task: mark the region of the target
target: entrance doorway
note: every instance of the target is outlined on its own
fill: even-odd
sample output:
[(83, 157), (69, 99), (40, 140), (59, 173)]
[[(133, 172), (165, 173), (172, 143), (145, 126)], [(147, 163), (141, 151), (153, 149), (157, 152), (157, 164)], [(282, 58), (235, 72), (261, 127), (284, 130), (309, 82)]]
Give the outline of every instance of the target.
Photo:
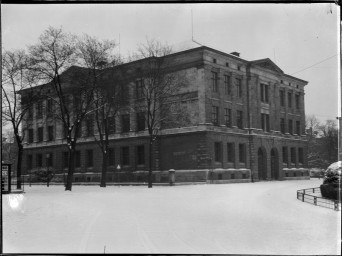
[(259, 180), (266, 180), (267, 178), (267, 169), (266, 154), (265, 149), (261, 148), (259, 148), (258, 153), (258, 172)]
[(279, 160), (278, 153), (277, 149), (273, 148), (271, 151), (271, 178), (277, 180), (279, 179)]

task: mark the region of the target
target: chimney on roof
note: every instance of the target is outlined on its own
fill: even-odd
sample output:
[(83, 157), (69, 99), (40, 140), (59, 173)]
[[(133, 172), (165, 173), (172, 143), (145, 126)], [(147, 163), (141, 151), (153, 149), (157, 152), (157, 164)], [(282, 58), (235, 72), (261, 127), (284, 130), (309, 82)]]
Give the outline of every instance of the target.
[(240, 53), (236, 52), (231, 52), (230, 54), (234, 55), (238, 57), (240, 56)]

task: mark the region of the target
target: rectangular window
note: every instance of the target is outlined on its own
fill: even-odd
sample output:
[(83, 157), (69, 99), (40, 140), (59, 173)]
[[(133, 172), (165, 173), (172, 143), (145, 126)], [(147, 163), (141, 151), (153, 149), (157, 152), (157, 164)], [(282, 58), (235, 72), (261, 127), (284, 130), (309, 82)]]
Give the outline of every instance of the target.
[(283, 107), (285, 106), (285, 91), (284, 90), (280, 90), (280, 106)]
[(219, 108), (216, 106), (212, 106), (212, 122), (214, 125), (218, 125), (219, 124), (218, 121)]
[[(78, 128), (77, 132), (76, 137), (79, 138), (82, 136), (82, 122), (80, 122), (78, 126)], [(75, 126), (74, 129), (76, 128)]]
[(139, 80), (137, 80), (136, 83), (136, 96), (138, 99), (143, 97), (144, 95), (143, 87), (144, 83), (143, 85), (143, 80), (141, 79)]
[(301, 135), (301, 132), (300, 121), (296, 121), (296, 133), (297, 135)]
[(37, 154), (36, 157), (36, 167), (42, 167), (43, 163), (42, 164), (43, 160), (42, 162), (43, 158), (42, 160), (42, 154)]
[(48, 116), (52, 115), (54, 110), (53, 104), (53, 100), (51, 99), (47, 99), (47, 104), (46, 102), (47, 106), (46, 111)]
[(33, 129), (28, 129), (28, 143), (33, 143), (34, 139), (34, 133)]
[(215, 142), (214, 145), (214, 158), (216, 162), (221, 162), (222, 160), (222, 147), (220, 142)]
[(27, 169), (30, 170), (33, 168), (33, 157), (30, 153), (30, 155), (27, 155)]
[(288, 108), (292, 108), (292, 92), (288, 92)]
[(295, 97), (295, 103), (296, 109), (299, 109), (300, 107), (300, 94), (296, 94)]
[(218, 79), (217, 72), (212, 71), (211, 74), (212, 72), (212, 90), (213, 92), (217, 92), (218, 90)]
[(88, 150), (86, 151), (87, 161), (87, 167), (93, 167), (93, 150)]
[(43, 114), (43, 105), (42, 101), (38, 101), (40, 102), (37, 102), (37, 118), (42, 118)]
[(122, 165), (128, 165), (130, 164), (129, 153), (129, 147), (122, 147), (121, 150), (121, 156), (122, 160), (121, 158)]
[(55, 127), (51, 126), (48, 126), (48, 140), (50, 141), (54, 140), (54, 129), (53, 128)]
[(68, 156), (69, 156), (68, 152), (62, 152), (62, 156), (63, 168), (68, 168)]
[(269, 118), (269, 114), (261, 114), (261, 118), (262, 130), (265, 131), (269, 132), (270, 131)]
[(303, 148), (298, 148), (298, 162), (302, 164), (303, 164), (304, 160), (304, 157)]
[(66, 139), (68, 134), (68, 129), (67, 128), (63, 126), (63, 138)]
[(81, 166), (81, 156), (80, 151), (75, 151), (75, 168), (80, 168)]
[(38, 132), (37, 136), (38, 134), (37, 138), (38, 136), (38, 142), (42, 142), (43, 140), (43, 127), (38, 127), (37, 134)]
[(296, 163), (296, 148), (292, 148), (290, 149), (291, 151), (291, 163)]
[(286, 119), (282, 118), (280, 120), (280, 130), (283, 135), (285, 132), (285, 120)]
[(225, 90), (225, 94), (227, 95), (231, 95), (231, 87), (230, 80), (230, 76), (226, 75), (224, 75), (224, 80)]
[(236, 116), (237, 122), (237, 126), (239, 129), (243, 129), (243, 112), (239, 110), (237, 110), (237, 118)]
[(108, 151), (108, 165), (110, 166), (114, 166), (115, 164), (115, 152), (114, 148), (109, 148)]
[(47, 167), (53, 167), (53, 154), (51, 153), (47, 153), (46, 156), (46, 163)]
[(293, 120), (289, 119), (288, 122), (288, 132), (289, 134), (293, 134)]
[(92, 118), (87, 118), (86, 123), (87, 136), (89, 137), (94, 135), (94, 122)]
[(129, 132), (130, 130), (130, 116), (129, 114), (125, 114), (121, 116), (122, 118), (121, 117), (122, 121), (122, 132)]
[(239, 144), (239, 162), (244, 163), (246, 162), (246, 148), (245, 144)]
[(145, 113), (143, 112), (137, 113), (137, 117), (136, 115), (137, 121), (137, 130), (140, 131), (146, 130), (145, 129)]
[(115, 116), (111, 116), (109, 117), (108, 118), (108, 132), (109, 134), (113, 134), (115, 133), (116, 125), (115, 120)]
[(236, 94), (238, 98), (241, 98), (242, 96), (242, 90), (241, 79), (237, 78), (235, 80), (236, 90)]
[(231, 109), (225, 108), (225, 113), (224, 117), (225, 121), (225, 125), (228, 127), (231, 127), (232, 126), (231, 122), (232, 124), (231, 119)]
[(269, 102), (269, 85), (265, 84), (260, 84), (260, 97), (262, 102), (267, 103)]
[(77, 114), (78, 113), (82, 110), (81, 105), (82, 105), (81, 100), (79, 96), (74, 96), (74, 110)]
[(235, 162), (235, 150), (234, 145), (236, 144), (232, 143), (227, 143), (227, 162), (231, 162), (231, 163)]
[(288, 148), (286, 147), (282, 147), (282, 157), (283, 163), (287, 164), (288, 160)]
[(140, 145), (138, 146), (137, 147), (137, 165), (144, 165), (145, 163), (145, 149), (144, 145)]

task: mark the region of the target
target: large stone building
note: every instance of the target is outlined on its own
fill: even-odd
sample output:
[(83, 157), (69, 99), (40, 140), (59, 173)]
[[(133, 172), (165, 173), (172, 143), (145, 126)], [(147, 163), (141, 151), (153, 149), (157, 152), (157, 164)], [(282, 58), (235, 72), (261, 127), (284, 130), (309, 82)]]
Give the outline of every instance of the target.
[[(268, 58), (252, 61), (243, 60), (236, 51), (229, 54), (204, 46), (171, 54), (165, 57), (172, 66), (172, 71), (185, 78), (186, 83), (178, 93), (182, 95), (182, 108), (188, 115), (187, 122), (177, 126), (162, 127), (159, 138), (153, 150), (154, 182), (167, 182), (169, 169), (176, 170), (176, 182), (195, 181), (227, 182), (269, 180), (280, 180), (298, 178), (308, 178), (307, 163), (307, 142), (305, 132), (304, 87), (308, 82), (286, 74)], [(148, 169), (148, 131), (139, 127), (139, 115), (130, 107), (120, 111), (115, 118), (115, 126), (110, 137), (110, 153), (108, 181), (121, 181), (129, 179), (136, 181), (146, 181), (143, 175)], [(49, 165), (55, 168), (60, 177), (66, 172), (66, 141), (63, 135), (62, 126), (55, 120), (47, 121), (48, 115), (41, 106), (47, 106), (48, 101), (38, 102), (31, 115), (34, 121), (27, 133), (25, 145), (23, 168), (29, 173), (31, 169)], [(100, 151), (93, 138), (88, 136), (85, 124), (77, 146), (75, 181), (99, 181), (102, 160)], [(145, 59), (121, 65), (117, 70), (125, 70), (125, 79), (129, 105), (134, 104), (137, 95), (136, 82), (140, 79), (136, 71), (136, 66), (143, 64)], [(135, 174), (130, 176), (117, 176), (118, 171), (127, 174)], [(115, 169), (120, 164), (121, 170)]]

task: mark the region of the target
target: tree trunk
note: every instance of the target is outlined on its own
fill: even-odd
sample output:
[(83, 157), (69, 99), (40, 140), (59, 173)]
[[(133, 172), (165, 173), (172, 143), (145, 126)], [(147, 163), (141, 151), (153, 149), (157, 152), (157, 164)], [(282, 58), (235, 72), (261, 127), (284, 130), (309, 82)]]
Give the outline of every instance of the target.
[(100, 187), (106, 187), (106, 183), (107, 167), (108, 157), (108, 153), (106, 150), (105, 153), (103, 151), (102, 171)]
[(154, 138), (150, 137), (149, 154), (149, 165), (148, 182), (148, 188), (152, 188), (152, 177), (153, 161), (153, 139)]
[(21, 171), (22, 161), (23, 151), (23, 147), (20, 142), (19, 144), (18, 142), (18, 150), (17, 167), (17, 189), (21, 189), (21, 183), (22, 185), (21, 178), (22, 174)]
[(67, 191), (71, 191), (72, 187), (73, 177), (75, 165), (75, 149), (73, 145), (70, 149), (69, 147), (69, 152), (68, 167), (68, 171), (66, 184), (65, 189)]

